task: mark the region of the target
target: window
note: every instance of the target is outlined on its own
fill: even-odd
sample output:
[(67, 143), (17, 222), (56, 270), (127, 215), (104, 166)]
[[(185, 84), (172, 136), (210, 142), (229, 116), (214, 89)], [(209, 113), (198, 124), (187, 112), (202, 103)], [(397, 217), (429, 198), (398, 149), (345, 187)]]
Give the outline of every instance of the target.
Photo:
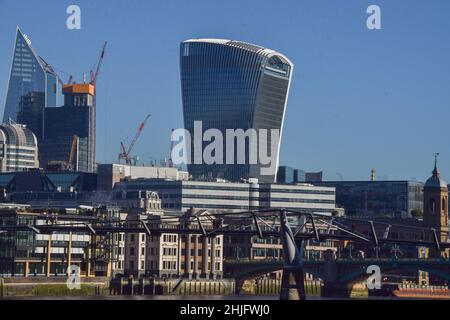
[(145, 255), (145, 247), (141, 247), (141, 255)]
[(130, 241), (133, 242), (135, 241), (135, 236), (136, 235), (132, 234), (130, 236)]
[(134, 256), (134, 251), (135, 253), (134, 248), (135, 247), (130, 247), (130, 255), (133, 256)]

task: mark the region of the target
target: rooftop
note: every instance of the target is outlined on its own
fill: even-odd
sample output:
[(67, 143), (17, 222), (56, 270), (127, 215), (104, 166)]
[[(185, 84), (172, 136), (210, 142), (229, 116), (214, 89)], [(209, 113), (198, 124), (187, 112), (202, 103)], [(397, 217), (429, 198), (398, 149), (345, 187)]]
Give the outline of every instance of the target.
[(270, 49), (257, 45), (241, 41), (224, 39), (202, 38), (196, 39), (189, 39), (182, 42), (185, 43), (208, 43), (224, 45), (234, 47), (240, 48), (246, 50), (265, 56), (269, 57), (274, 56), (278, 56), (283, 62), (293, 66), (293, 63), (284, 55), (280, 53)]

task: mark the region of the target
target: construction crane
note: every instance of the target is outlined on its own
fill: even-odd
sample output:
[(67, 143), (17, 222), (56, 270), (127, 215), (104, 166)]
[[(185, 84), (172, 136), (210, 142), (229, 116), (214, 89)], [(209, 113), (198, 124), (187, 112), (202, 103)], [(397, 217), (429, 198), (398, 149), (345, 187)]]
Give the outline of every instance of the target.
[[(96, 124), (95, 126), (96, 120), (96, 109), (97, 83), (101, 67), (105, 54), (105, 53), (107, 42), (105, 41), (102, 47), (99, 58), (98, 62), (96, 63), (95, 74), (93, 70), (95, 66), (91, 69), (90, 74), (90, 83), (94, 88), (93, 101), (93, 118), (94, 128), (93, 132), (95, 138), (96, 134)], [(95, 159), (95, 155), (96, 149), (95, 140), (94, 138), (92, 145), (93, 154), (93, 158)]]
[[(131, 152), (143, 129), (147, 121), (151, 115), (149, 114), (148, 114), (138, 128), (138, 129), (135, 135), (128, 148), (127, 150), (123, 142), (120, 143), (121, 151), (119, 154), (119, 162), (121, 160), (120, 159), (124, 159), (126, 164), (128, 165), (132, 165), (132, 163)], [(134, 164), (136, 164), (137, 158), (134, 158)]]
[(69, 169), (74, 170), (72, 169), (76, 169), (76, 166), (73, 165), (73, 161), (77, 144), (78, 144), (78, 137), (77, 135), (73, 135), (70, 152), (69, 156), (68, 165)]
[[(47, 62), (41, 57), (39, 55), (39, 58), (44, 65), (47, 70), (55, 75), (57, 79), (61, 86), (62, 86), (65, 84), (62, 79), (60, 75), (60, 73), (64, 73), (64, 74), (68, 75), (67, 73), (61, 70), (60, 70), (57, 72), (54, 67)], [(72, 83), (73, 75), (69, 75), (69, 77), (67, 83), (68, 84)]]
[(90, 75), (90, 84), (95, 86), (99, 76), (100, 70), (104, 57), (107, 44), (107, 42), (105, 42), (102, 47), (99, 59), (97, 63), (96, 64), (96, 69), (94, 74), (93, 68), (92, 70), (91, 68)]

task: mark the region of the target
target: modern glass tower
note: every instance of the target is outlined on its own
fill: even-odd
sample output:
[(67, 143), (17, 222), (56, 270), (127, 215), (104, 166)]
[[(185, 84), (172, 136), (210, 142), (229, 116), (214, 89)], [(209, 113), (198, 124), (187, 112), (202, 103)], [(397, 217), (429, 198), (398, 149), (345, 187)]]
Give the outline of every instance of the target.
[[(287, 57), (275, 51), (258, 46), (238, 41), (215, 39), (191, 39), (181, 43), (180, 52), (181, 78), (184, 125), (194, 138), (194, 121), (202, 121), (202, 128), (203, 132), (211, 128), (219, 129), (223, 135), (226, 145), (226, 129), (241, 129), (245, 131), (249, 129), (279, 129), (281, 134), (293, 68), (292, 64)], [(250, 164), (248, 139), (246, 139), (245, 158), (245, 164), (238, 164), (236, 157), (236, 147), (233, 155), (235, 159), (234, 164), (226, 164), (226, 147), (223, 151), (224, 164), (188, 164), (188, 171), (196, 179), (212, 179), (221, 178), (232, 181), (237, 181), (243, 178), (257, 178), (263, 182), (275, 182), (278, 164), (280, 145), (280, 139), (275, 142), (276, 158), (276, 164), (272, 165), (269, 174), (262, 175), (260, 168), (268, 166), (261, 164), (259, 160), (256, 164)], [(269, 131), (269, 138), (266, 144), (270, 153), (272, 147)], [(194, 142), (191, 146), (192, 159), (194, 154)], [(203, 142), (202, 151), (210, 142)]]
[(71, 84), (63, 85), (62, 90), (64, 97), (64, 106), (53, 108), (46, 108), (44, 114), (45, 121), (44, 126), (45, 137), (41, 145), (41, 157), (42, 167), (48, 167), (53, 162), (69, 162), (69, 156), (72, 152), (72, 145), (74, 149), (73, 159), (70, 160), (73, 170), (84, 172), (96, 172), (95, 153), (95, 115), (94, 96), (95, 88), (92, 84), (82, 84)]
[(11, 69), (3, 117), (3, 122), (10, 120), (30, 123), (24, 123), (33, 131), (40, 141), (42, 135), (43, 121), (42, 116), (44, 107), (55, 107), (57, 102), (57, 78), (52, 68), (40, 57), (36, 53), (32, 46), (29, 38), (17, 27), (16, 36)]

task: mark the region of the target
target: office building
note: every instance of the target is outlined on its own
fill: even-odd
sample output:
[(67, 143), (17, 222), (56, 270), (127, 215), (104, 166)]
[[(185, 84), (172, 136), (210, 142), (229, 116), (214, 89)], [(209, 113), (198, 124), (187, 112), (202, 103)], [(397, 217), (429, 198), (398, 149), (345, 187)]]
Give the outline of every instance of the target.
[(11, 69), (6, 98), (3, 118), (3, 122), (7, 122), (9, 119), (25, 124), (35, 133), (39, 140), (42, 136), (43, 118), (43, 110), (48, 107), (55, 107), (57, 102), (57, 78), (51, 66), (46, 63), (41, 57), (37, 55), (28, 36), (23, 33), (19, 28), (17, 28)]
[(280, 166), (278, 169), (277, 178), (277, 182), (280, 183), (292, 183), (296, 182), (294, 179), (294, 168), (289, 167), (285, 166)]
[(294, 175), (295, 172), (293, 168), (288, 166), (280, 166), (278, 169), (277, 178), (277, 182), (280, 183), (296, 183)]
[(20, 97), (19, 109), (17, 117), (17, 122), (24, 125), (35, 134), (39, 145), (43, 138), (44, 107), (45, 105), (45, 93), (41, 92), (30, 92)]
[[(223, 277), (223, 235), (204, 237), (197, 234), (186, 234), (165, 232), (149, 235), (142, 233), (129, 233), (125, 235), (125, 262), (124, 274), (138, 276), (143, 275), (161, 277), (176, 277), (214, 279)], [(175, 228), (197, 228), (197, 219), (194, 215), (194, 211), (190, 210), (184, 212), (170, 213), (154, 210), (154, 212), (145, 214), (139, 213), (128, 214), (126, 219), (132, 222), (137, 220), (146, 221), (149, 227), (159, 227), (163, 222), (165, 226), (171, 225)], [(211, 227), (214, 219), (213, 215), (206, 211), (195, 211), (195, 215), (199, 217), (205, 227)]]
[(162, 202), (162, 207), (167, 210), (177, 210), (184, 211), (191, 208), (202, 209), (212, 212), (219, 210), (236, 211), (270, 208), (285, 208), (307, 212), (332, 212), (336, 210), (335, 203), (335, 189), (331, 187), (319, 187), (306, 184), (271, 184), (259, 183), (255, 180), (246, 183), (191, 181), (178, 181), (158, 179), (138, 179), (116, 183), (115, 190), (147, 190), (157, 192)]
[(310, 183), (318, 183), (323, 181), (323, 172), (321, 171), (317, 172), (305, 172), (305, 182)]
[(306, 182), (306, 175), (305, 171), (304, 171), (300, 169), (294, 169), (294, 183), (299, 183)]
[(414, 181), (322, 181), (314, 184), (319, 186), (336, 187), (336, 204), (345, 209), (347, 215), (377, 215), (400, 216), (406, 217), (412, 214), (414, 215), (422, 212), (423, 204), (423, 183)]
[(97, 180), (96, 174), (92, 173), (76, 172), (72, 171), (62, 172), (46, 172), (39, 170), (31, 170), (24, 172), (18, 172), (0, 173), (0, 190), (3, 190), (7, 195), (16, 192), (31, 192), (35, 193), (47, 191), (50, 192), (56, 192), (73, 191), (80, 192), (95, 191), (97, 186), (96, 184)]
[[(109, 276), (113, 273), (117, 257), (113, 254), (117, 253), (117, 244), (113, 234), (101, 235), (93, 235), (88, 232), (55, 232), (50, 235), (38, 233), (31, 230), (13, 231), (0, 233), (0, 276), (4, 277), (15, 276), (23, 276), (27, 277), (34, 276), (66, 276), (68, 266), (75, 265), (79, 267), (81, 276)], [(0, 207), (0, 225), (18, 226), (31, 225), (37, 227), (55, 223), (68, 225), (72, 224), (91, 223), (101, 216), (112, 221), (117, 221), (117, 210), (96, 209), (95, 211), (88, 209), (67, 209), (58, 211), (36, 210), (27, 205), (3, 204)], [(92, 242), (104, 244), (93, 247)]]
[(16, 172), (25, 171), (39, 167), (38, 152), (38, 146), (37, 139), (31, 130), (22, 125), (10, 122), (11, 123), (5, 123), (0, 126), (0, 172)]
[(134, 166), (123, 164), (100, 164), (97, 166), (98, 180), (98, 190), (108, 191), (112, 190), (115, 184), (116, 183), (126, 179), (129, 180), (141, 178), (153, 178), (177, 180), (188, 180), (188, 174), (186, 171), (182, 171), (177, 168), (146, 166)]
[[(56, 162), (68, 163), (75, 171), (92, 172), (96, 171), (95, 152), (95, 112), (94, 101), (95, 87), (90, 84), (70, 84), (63, 86), (64, 102), (64, 106), (55, 108), (46, 108), (44, 112), (44, 139), (41, 149), (41, 158), (42, 162), (41, 166), (45, 168), (50, 164)], [(71, 152), (73, 147), (75, 152)]]
[[(234, 159), (231, 164), (227, 161), (227, 151), (223, 149), (223, 164), (194, 164), (194, 161), (188, 162), (188, 172), (196, 179), (214, 179), (219, 178), (237, 182), (242, 178), (257, 178), (263, 182), (273, 183), (275, 180), (280, 148), (280, 138), (271, 142), (271, 128), (282, 131), (286, 105), (294, 66), (287, 57), (275, 51), (244, 42), (218, 39), (191, 39), (181, 43), (180, 52), (182, 98), (185, 129), (194, 137), (194, 122), (201, 121), (203, 133), (209, 129), (217, 129), (223, 134), (223, 144), (235, 145), (233, 154), (228, 156)], [(237, 158), (237, 139), (226, 140), (226, 129), (236, 130), (241, 129), (245, 132), (249, 129), (255, 129), (259, 134), (261, 129), (268, 129), (267, 141), (268, 152), (276, 159), (269, 171), (263, 174), (260, 169), (264, 167), (259, 160), (250, 164), (249, 143), (257, 144), (254, 137), (246, 138), (245, 163), (239, 164)], [(191, 150), (191, 158), (195, 156), (194, 142), (186, 148)], [(204, 141), (201, 150), (203, 151), (207, 145)], [(276, 155), (271, 154), (270, 150), (275, 150)]]
[(46, 173), (39, 170), (29, 170), (31, 171), (18, 172), (0, 173), (0, 202), (7, 202), (28, 204), (35, 208), (59, 208), (76, 207), (81, 204), (91, 203), (96, 200), (95, 195), (97, 177), (95, 173), (76, 172), (72, 171), (68, 172), (62, 172)]
[(289, 166), (279, 166), (277, 174), (277, 182), (280, 183), (316, 183), (322, 181), (323, 171), (317, 172), (306, 172), (300, 169), (295, 169)]

